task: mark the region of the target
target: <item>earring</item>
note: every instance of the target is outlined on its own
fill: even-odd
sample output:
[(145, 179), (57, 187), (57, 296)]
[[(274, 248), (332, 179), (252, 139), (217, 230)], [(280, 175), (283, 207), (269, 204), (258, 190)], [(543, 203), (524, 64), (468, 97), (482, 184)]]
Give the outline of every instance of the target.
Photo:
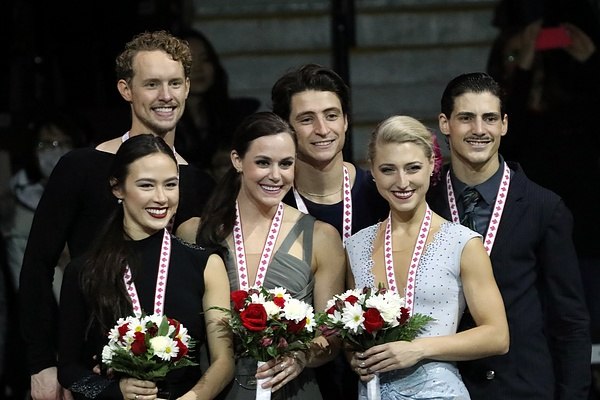
[(122, 204), (123, 203), (123, 199), (119, 198), (117, 200), (118, 204)]

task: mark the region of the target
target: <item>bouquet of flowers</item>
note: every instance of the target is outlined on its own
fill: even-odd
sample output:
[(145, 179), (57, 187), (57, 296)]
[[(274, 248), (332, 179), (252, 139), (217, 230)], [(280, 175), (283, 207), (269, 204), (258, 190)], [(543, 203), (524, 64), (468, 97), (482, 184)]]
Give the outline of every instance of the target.
[(150, 315), (148, 316), (120, 318), (108, 334), (109, 342), (102, 350), (102, 363), (114, 371), (142, 380), (160, 381), (172, 370), (197, 364), (188, 357), (188, 351), (194, 346), (186, 328), (178, 321), (162, 316)]
[(259, 361), (265, 362), (286, 353), (294, 351), (303, 351), (308, 349), (309, 343), (314, 337), (316, 324), (312, 305), (293, 298), (284, 288), (267, 289), (261, 286), (251, 288), (247, 291), (239, 290), (231, 292), (232, 310), (220, 309), (230, 315), (226, 322), (229, 328), (239, 340), (240, 350), (238, 356), (250, 356)]
[[(410, 309), (406, 307), (405, 299), (398, 294), (388, 290), (381, 285), (377, 289), (368, 288), (348, 290), (328, 301), (326, 311), (317, 315), (318, 323), (325, 335), (339, 335), (354, 351), (363, 351), (376, 345), (394, 341), (412, 341), (425, 327), (434, 318), (421, 314), (410, 315)], [(379, 387), (379, 376), (374, 373), (374, 378), (367, 382), (365, 389), (361, 385), (361, 391), (366, 389), (366, 398), (370, 400), (377, 400), (381, 398)]]
[(410, 311), (405, 304), (405, 299), (398, 294), (390, 291), (380, 285), (378, 289), (369, 288), (348, 290), (344, 293), (336, 296), (328, 301), (326, 311), (317, 316), (320, 327), (326, 335), (338, 335), (356, 351), (363, 351), (373, 346), (393, 341), (411, 341), (424, 330), (426, 324), (433, 320), (432, 317), (417, 313), (410, 316)]

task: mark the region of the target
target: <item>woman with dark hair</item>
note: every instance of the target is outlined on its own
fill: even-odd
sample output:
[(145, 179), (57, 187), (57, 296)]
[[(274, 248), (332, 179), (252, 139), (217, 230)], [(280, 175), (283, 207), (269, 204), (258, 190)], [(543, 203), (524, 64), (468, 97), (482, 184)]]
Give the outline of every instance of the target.
[(181, 32), (180, 37), (184, 39), (189, 43), (193, 58), (193, 64), (190, 76), (190, 90), (184, 114), (177, 127), (177, 136), (175, 142), (176, 149), (192, 164), (213, 173), (214, 178), (219, 178), (221, 174), (214, 170), (219, 151), (229, 152), (233, 131), (244, 117), (256, 111), (261, 104), (256, 98), (233, 98), (229, 96), (228, 76), (213, 46), (204, 34), (196, 30)]
[[(206, 206), (196, 238), (197, 243), (204, 246), (222, 245), (227, 251), (225, 261), (232, 290), (247, 289), (256, 285), (268, 288), (283, 287), (295, 298), (314, 305), (315, 310), (324, 310), (327, 300), (344, 289), (344, 255), (340, 235), (334, 227), (283, 203), (282, 199), (293, 183), (296, 154), (296, 137), (289, 124), (272, 112), (260, 112), (247, 117), (236, 130), (230, 155), (231, 164)], [(314, 339), (310, 350), (272, 360), (257, 370), (257, 361), (246, 357), (237, 360), (235, 381), (224, 391), (225, 399), (255, 399), (256, 378), (271, 379), (262, 387), (271, 388), (277, 398), (292, 399), (322, 399), (312, 368), (331, 360), (337, 355), (338, 343), (330, 343), (322, 336)], [(259, 272), (259, 264), (267, 266)]]
[[(229, 307), (227, 274), (222, 259), (214, 252), (183, 242), (168, 232), (167, 226), (177, 209), (179, 198), (179, 174), (177, 160), (171, 149), (162, 138), (149, 134), (141, 134), (130, 138), (119, 147), (110, 170), (110, 183), (113, 195), (121, 205), (113, 214), (102, 233), (86, 255), (71, 262), (66, 269), (61, 294), (60, 309), (58, 374), (61, 385), (69, 389), (76, 399), (90, 398), (152, 400), (157, 397), (156, 383), (122, 376), (114, 377), (96, 374), (92, 371), (98, 362), (103, 347), (108, 341), (107, 334), (118, 319), (133, 315), (133, 303), (136, 296), (145, 314), (163, 314), (182, 323), (199, 346), (207, 339), (212, 365), (204, 372), (199, 366), (183, 368), (172, 372), (166, 378), (172, 398), (213, 399), (233, 377), (233, 358), (231, 337), (220, 333), (217, 322), (225, 315), (211, 307)], [(167, 281), (163, 299), (156, 288), (159, 281)], [(197, 355), (193, 350), (190, 356), (197, 362)]]

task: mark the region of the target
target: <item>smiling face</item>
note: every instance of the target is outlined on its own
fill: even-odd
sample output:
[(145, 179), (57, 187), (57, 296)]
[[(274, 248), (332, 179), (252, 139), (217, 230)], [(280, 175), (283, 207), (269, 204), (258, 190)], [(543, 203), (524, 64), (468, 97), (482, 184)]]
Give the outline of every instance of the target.
[(189, 92), (189, 79), (185, 77), (182, 63), (174, 60), (166, 53), (159, 50), (153, 51), (141, 51), (134, 56), (133, 67), (134, 74), (130, 82), (119, 80), (118, 88), (123, 98), (132, 105), (132, 132), (150, 132), (160, 136), (175, 130), (176, 125), (184, 111), (186, 98)]
[(425, 196), (429, 187), (430, 178), (434, 165), (434, 159), (426, 157), (424, 148), (412, 142), (397, 143), (376, 143), (371, 170), (379, 193), (388, 201), (391, 210), (402, 212), (408, 212), (412, 211), (425, 202)]
[(113, 188), (113, 194), (123, 201), (124, 215), (124, 230), (133, 240), (140, 240), (166, 227), (176, 211), (179, 199), (178, 173), (177, 166), (173, 159), (163, 153), (154, 153), (138, 159), (129, 165), (128, 173), (124, 182), (117, 185)]
[(341, 157), (345, 139), (345, 134), (348, 126), (347, 117), (343, 114), (341, 102), (334, 92), (309, 90), (293, 94), (291, 101), (291, 111), (289, 121), (296, 132), (298, 140), (298, 158), (307, 163), (313, 165), (327, 164), (337, 156)]
[(439, 126), (442, 133), (448, 137), (453, 167), (462, 166), (475, 170), (489, 170), (495, 172), (498, 166), (498, 153), (501, 137), (506, 134), (508, 125), (507, 115), (501, 116), (500, 99), (489, 92), (476, 93), (472, 92), (467, 92), (455, 98), (453, 110), (449, 118), (443, 112), (439, 117)]
[(294, 165), (296, 148), (290, 132), (283, 132), (273, 135), (262, 136), (252, 141), (242, 159), (235, 150), (230, 154), (234, 166), (242, 175), (239, 198), (246, 198), (263, 208), (270, 208), (278, 205), (292, 185), (294, 178)]

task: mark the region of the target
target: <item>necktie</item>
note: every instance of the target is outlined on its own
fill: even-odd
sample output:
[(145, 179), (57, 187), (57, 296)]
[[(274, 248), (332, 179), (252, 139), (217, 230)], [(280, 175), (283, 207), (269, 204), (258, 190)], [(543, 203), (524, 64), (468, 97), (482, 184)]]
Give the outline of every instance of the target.
[(480, 198), (479, 192), (475, 189), (471, 187), (467, 187), (463, 193), (462, 197), (463, 211), (463, 216), (461, 220), (461, 224), (469, 228), (474, 231), (476, 231), (475, 220), (475, 208)]

